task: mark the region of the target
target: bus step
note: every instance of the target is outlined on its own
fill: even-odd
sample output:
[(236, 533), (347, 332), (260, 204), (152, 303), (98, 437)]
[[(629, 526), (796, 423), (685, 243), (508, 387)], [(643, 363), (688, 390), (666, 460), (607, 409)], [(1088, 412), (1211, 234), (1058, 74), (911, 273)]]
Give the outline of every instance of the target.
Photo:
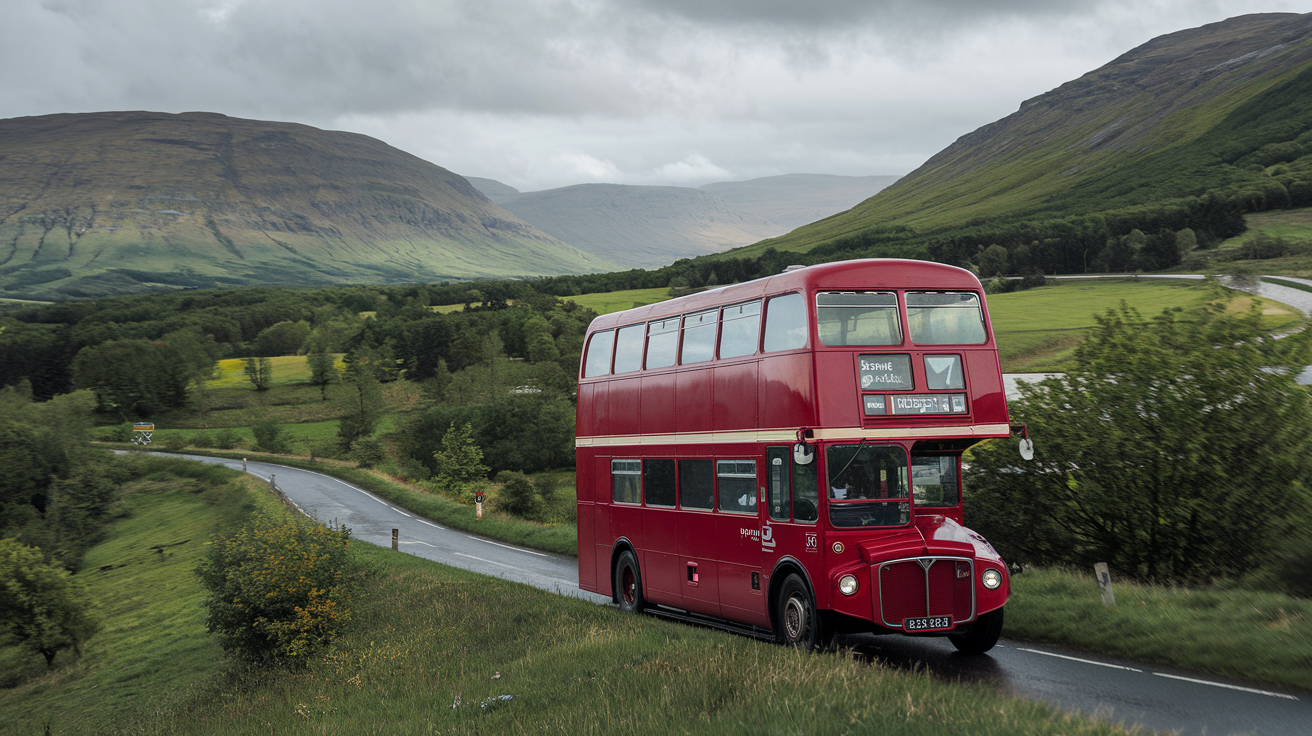
[(775, 637), (772, 631), (755, 626), (736, 623), (720, 619), (663, 607), (652, 607), (645, 611), (650, 614), (664, 619), (680, 621), (685, 623), (717, 629), (760, 640), (773, 641)]

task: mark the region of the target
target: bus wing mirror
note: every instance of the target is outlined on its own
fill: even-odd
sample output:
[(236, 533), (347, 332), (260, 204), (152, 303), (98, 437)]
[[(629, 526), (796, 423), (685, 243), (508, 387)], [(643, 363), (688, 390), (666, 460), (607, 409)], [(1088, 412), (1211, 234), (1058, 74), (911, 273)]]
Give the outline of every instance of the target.
[(1033, 460), (1034, 454), (1033, 441), (1026, 437), (1019, 440), (1019, 453), (1022, 459), (1029, 461)]
[(814, 448), (803, 442), (794, 443), (793, 450), (793, 459), (795, 464), (802, 465), (807, 465), (813, 462), (815, 455)]

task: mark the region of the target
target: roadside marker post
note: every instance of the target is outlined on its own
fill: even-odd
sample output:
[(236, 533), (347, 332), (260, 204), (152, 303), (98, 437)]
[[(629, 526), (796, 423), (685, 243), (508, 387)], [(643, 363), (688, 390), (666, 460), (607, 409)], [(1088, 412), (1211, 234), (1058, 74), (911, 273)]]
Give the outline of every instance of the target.
[(393, 528), (392, 530), (391, 543), (392, 551), (398, 551), (399, 547), (399, 528)]
[(1102, 605), (1114, 607), (1116, 604), (1110, 578), (1108, 566), (1106, 563), (1096, 563), (1094, 567), (1096, 576), (1101, 592)]
[(483, 506), (485, 498), (485, 494), (480, 491), (475, 493), (476, 509), (476, 519), (481, 519), (483, 515)]

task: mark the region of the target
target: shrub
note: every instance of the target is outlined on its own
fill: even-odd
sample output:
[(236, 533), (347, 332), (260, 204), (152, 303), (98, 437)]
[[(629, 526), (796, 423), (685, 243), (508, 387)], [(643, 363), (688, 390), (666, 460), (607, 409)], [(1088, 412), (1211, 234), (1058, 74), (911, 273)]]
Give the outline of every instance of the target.
[(284, 454), (290, 452), (289, 442), (282, 427), (272, 420), (264, 420), (252, 425), (252, 432), (255, 438), (255, 450), (277, 454)]
[(538, 520), (542, 515), (545, 505), (543, 497), (531, 478), (521, 473), (513, 471), (501, 471), (495, 478), (496, 483), (501, 484), (501, 490), (498, 496), (498, 505), (501, 510), (528, 519)]
[(215, 446), (220, 449), (232, 449), (238, 445), (240, 439), (236, 432), (231, 428), (223, 428), (217, 432), (214, 441)]
[(164, 438), (161, 444), (164, 450), (174, 453), (182, 452), (188, 445), (187, 439), (179, 433), (174, 432), (168, 435)]
[(133, 438), (133, 425), (130, 421), (121, 424), (105, 428), (100, 431), (98, 437), (101, 441), (112, 442), (131, 442)]
[(213, 439), (208, 432), (200, 432), (193, 435), (191, 439), (191, 446), (198, 448), (209, 448), (214, 446), (214, 442)]
[(196, 570), (209, 595), (207, 629), (219, 636), (222, 647), (233, 656), (254, 663), (304, 663), (312, 654), (336, 638), (350, 619), (351, 584), (355, 570), (348, 553), (349, 531), (345, 526), (327, 527), (302, 519), (261, 516), (229, 537), (216, 538), (207, 557)]
[(359, 467), (366, 468), (371, 468), (385, 461), (387, 456), (382, 442), (374, 438), (364, 438), (356, 441), (350, 455), (356, 462)]

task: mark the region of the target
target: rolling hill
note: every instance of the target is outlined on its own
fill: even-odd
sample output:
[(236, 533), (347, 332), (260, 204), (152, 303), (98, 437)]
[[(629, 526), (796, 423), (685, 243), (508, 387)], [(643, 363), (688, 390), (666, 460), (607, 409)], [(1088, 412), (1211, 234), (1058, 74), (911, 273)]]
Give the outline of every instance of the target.
[(1148, 233), (1192, 227), (1205, 242), (1232, 236), (1244, 213), (1312, 204), (1312, 16), (1281, 13), (1243, 16), (1158, 37), (1094, 71), (1024, 103), (1016, 113), (966, 135), (890, 187), (852, 209), (730, 254), (750, 257), (767, 249), (867, 253), (873, 249), (961, 262), (991, 244), (1042, 249), (1049, 272), (1075, 270), (1109, 239), (1138, 228)]
[(793, 174), (736, 182), (711, 183), (700, 188), (603, 184), (588, 184), (524, 193), (495, 180), (470, 177), (469, 181), (493, 201), (525, 221), (560, 240), (625, 267), (651, 267), (665, 265), (679, 259), (715, 253), (786, 233), (797, 227), (851, 207), (897, 180), (896, 176), (857, 177), (807, 174)]
[(555, 240), (488, 200), (462, 177), (366, 136), (291, 124), (238, 119), (211, 113), (108, 112), (0, 119), (0, 296), (62, 299), (184, 287), (248, 284), (381, 283), (592, 272), (614, 268), (615, 264)]

